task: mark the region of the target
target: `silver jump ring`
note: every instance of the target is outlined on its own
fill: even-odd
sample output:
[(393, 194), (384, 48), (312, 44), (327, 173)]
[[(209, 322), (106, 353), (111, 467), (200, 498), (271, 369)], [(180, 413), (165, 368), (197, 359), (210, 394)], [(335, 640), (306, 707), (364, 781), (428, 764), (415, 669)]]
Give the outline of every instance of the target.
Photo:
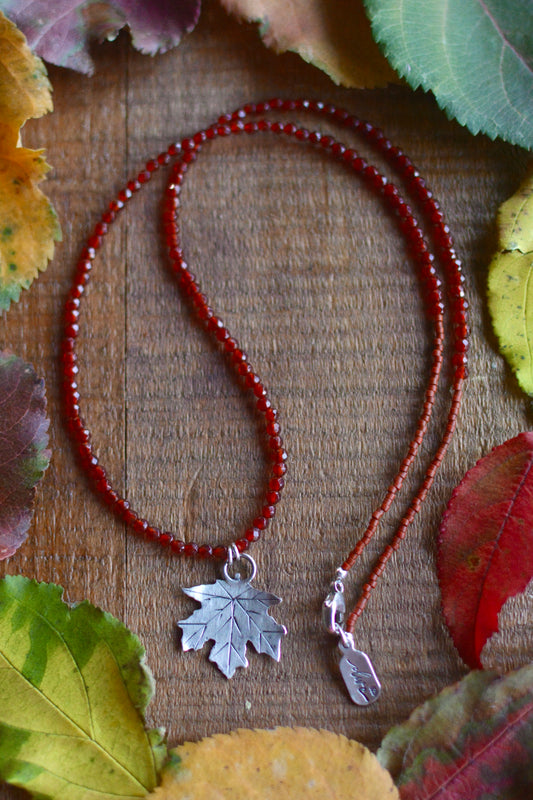
[[(223, 573), (226, 580), (232, 582), (243, 582), (250, 583), (255, 577), (257, 573), (257, 566), (253, 558), (249, 555), (245, 553), (240, 553), (237, 549), (237, 555), (235, 558), (231, 549), (228, 550), (228, 559), (224, 565), (223, 569)], [(247, 577), (243, 579), (239, 577), (233, 578), (229, 575), (229, 569), (235, 561), (241, 560), (242, 559), (248, 561), (251, 566), (251, 574)]]

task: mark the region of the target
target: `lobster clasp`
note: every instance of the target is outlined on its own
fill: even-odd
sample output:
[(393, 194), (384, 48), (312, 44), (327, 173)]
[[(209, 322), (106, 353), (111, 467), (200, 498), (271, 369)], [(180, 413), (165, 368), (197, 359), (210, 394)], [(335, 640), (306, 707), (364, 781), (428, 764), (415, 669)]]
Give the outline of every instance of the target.
[(339, 627), (343, 624), (346, 606), (343, 592), (344, 590), (342, 583), (336, 581), (332, 589), (327, 596), (323, 604), (322, 615), (324, 625), (328, 631), (333, 634), (338, 634)]

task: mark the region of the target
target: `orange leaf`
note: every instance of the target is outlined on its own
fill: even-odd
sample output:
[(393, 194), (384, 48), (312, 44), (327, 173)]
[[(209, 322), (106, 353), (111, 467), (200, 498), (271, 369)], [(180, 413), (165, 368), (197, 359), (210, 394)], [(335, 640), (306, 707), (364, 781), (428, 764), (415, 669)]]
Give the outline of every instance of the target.
[(400, 80), (379, 50), (373, 39), (370, 26), (361, 0), (220, 0), (227, 10), (246, 20), (260, 23), (260, 33), (266, 45), (279, 52), (290, 51), (298, 53), (303, 59), (326, 72), (335, 83), (357, 88), (371, 88), (383, 86)]
[(197, 800), (333, 800), (398, 800), (399, 796), (389, 773), (380, 766), (375, 756), (361, 744), (331, 732), (302, 728), (278, 728), (274, 730), (240, 730), (227, 735), (217, 735), (195, 743), (187, 743), (171, 751), (171, 762), (164, 772), (161, 785), (149, 796), (149, 800), (183, 800), (188, 797)]
[(24, 35), (0, 11), (0, 309), (8, 309), (12, 300), (19, 300), (21, 289), (29, 287), (40, 271), (44, 270), (53, 254), (55, 241), (60, 238), (60, 229), (53, 207), (36, 185), (43, 179), (48, 167), (41, 152), (18, 147), (20, 128), (28, 118), (41, 116), (52, 108), (50, 88), (43, 63), (28, 49)]

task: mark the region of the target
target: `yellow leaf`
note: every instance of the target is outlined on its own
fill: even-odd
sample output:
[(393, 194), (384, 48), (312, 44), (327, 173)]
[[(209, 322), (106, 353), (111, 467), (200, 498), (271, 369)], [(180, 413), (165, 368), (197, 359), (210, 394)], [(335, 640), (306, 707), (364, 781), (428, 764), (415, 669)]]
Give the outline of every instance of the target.
[(227, 10), (246, 20), (260, 23), (260, 32), (265, 44), (279, 52), (290, 51), (298, 53), (301, 57), (324, 71), (338, 84), (358, 88), (372, 88), (386, 85), (400, 80), (379, 50), (373, 38), (362, 0), (221, 0)]
[(240, 730), (227, 735), (217, 735), (195, 743), (187, 743), (171, 751), (171, 763), (164, 771), (161, 785), (149, 796), (147, 800), (399, 800), (399, 795), (388, 772), (380, 766), (375, 756), (361, 744), (331, 732), (302, 728), (279, 728), (268, 731)]
[(533, 170), (518, 192), (501, 206), (498, 217), (500, 251), (494, 257), (489, 267), (488, 288), (488, 302), (495, 332), (499, 341), (500, 349), (514, 371), (521, 387), (529, 396), (533, 394), (533, 176)]
[(8, 309), (11, 301), (19, 299), (21, 289), (29, 287), (40, 271), (44, 270), (53, 255), (55, 241), (60, 240), (60, 228), (53, 208), (46, 197), (37, 186), (49, 168), (44, 159), (43, 152), (30, 150), (17, 146), (20, 138), (20, 128), (28, 118), (38, 117), (52, 109), (50, 87), (43, 63), (28, 49), (24, 35), (0, 12), (0, 309)]

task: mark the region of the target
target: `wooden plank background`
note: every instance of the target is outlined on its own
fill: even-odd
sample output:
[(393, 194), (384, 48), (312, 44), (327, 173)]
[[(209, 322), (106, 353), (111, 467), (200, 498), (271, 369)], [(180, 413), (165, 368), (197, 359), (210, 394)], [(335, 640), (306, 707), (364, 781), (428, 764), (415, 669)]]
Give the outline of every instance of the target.
[[(496, 207), (519, 186), (527, 159), (519, 149), (472, 135), (444, 117), (431, 97), (398, 86), (376, 91), (344, 91), (294, 55), (276, 56), (261, 45), (254, 29), (231, 20), (215, 4), (208, 4), (198, 27), (176, 50), (152, 60), (133, 51), (125, 37), (94, 49), (96, 72), (92, 79), (52, 67), (55, 112), (24, 130), (24, 144), (46, 147), (53, 170), (46, 186), (62, 221), (64, 240), (48, 270), (1, 321), (2, 343), (33, 363), (47, 381), (53, 461), (39, 490), (28, 542), (0, 570), (62, 584), (69, 602), (86, 598), (118, 616), (143, 639), (157, 684), (148, 723), (166, 726), (171, 744), (237, 728), (306, 725), (340, 731), (374, 748), (391, 725), (403, 721), (416, 705), (465, 673), (442, 622), (435, 572), (435, 543), (439, 520), (454, 485), (483, 453), (529, 426), (527, 404), (497, 352), (484, 301), (486, 267), (495, 243)], [(98, 213), (145, 160), (238, 104), (277, 95), (327, 98), (378, 124), (413, 158), (443, 204), (464, 261), (472, 310), (471, 374), (457, 434), (435, 485), (404, 546), (390, 564), (356, 630), (358, 645), (371, 654), (385, 689), (377, 705), (361, 710), (350, 704), (335, 671), (335, 645), (321, 627), (320, 607), (335, 568), (353, 545), (395, 471), (415, 426), (428, 365), (428, 343), (415, 281), (398, 235), (380, 204), (343, 169), (317, 153), (276, 139), (244, 138), (216, 143), (191, 170), (183, 197), (183, 234), (189, 262), (224, 320), (243, 343), (280, 410), (290, 466), (285, 494), (273, 525), (253, 551), (261, 573), (256, 583), (285, 598), (275, 615), (289, 628), (280, 665), (251, 653), (251, 666), (227, 682), (202, 653), (181, 653), (175, 623), (195, 607), (180, 588), (215, 579), (215, 565), (181, 560), (126, 533), (91, 493), (78, 468), (61, 420), (57, 358), (63, 304), (76, 257)], [(157, 214), (164, 178), (161, 174), (136, 197), (109, 237), (95, 267), (83, 314), (81, 340), (83, 410), (102, 461), (135, 508), (158, 524), (194, 541), (230, 541), (254, 512), (264, 484), (264, 462), (255, 419), (223, 363), (191, 320), (163, 264)], [(532, 597), (527, 594), (505, 606), (502, 634), (490, 645), (485, 661), (502, 669), (521, 665), (533, 657)], [(352, 601), (370, 563), (391, 534), (395, 514), (346, 586)], [(2, 800), (23, 795), (7, 787), (0, 791)], [(439, 430), (438, 420), (430, 432), (425, 458)]]

